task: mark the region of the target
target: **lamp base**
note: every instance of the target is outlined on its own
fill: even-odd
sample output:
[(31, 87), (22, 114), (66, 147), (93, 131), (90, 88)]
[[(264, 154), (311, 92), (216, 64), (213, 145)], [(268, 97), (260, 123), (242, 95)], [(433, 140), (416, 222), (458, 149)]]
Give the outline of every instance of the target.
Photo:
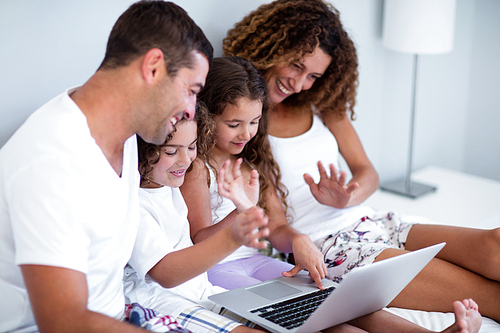
[(380, 189), (397, 194), (409, 197), (414, 199), (428, 193), (436, 191), (437, 187), (427, 185), (415, 182), (410, 181), (410, 186), (407, 188), (405, 179), (402, 179), (395, 181), (380, 185)]

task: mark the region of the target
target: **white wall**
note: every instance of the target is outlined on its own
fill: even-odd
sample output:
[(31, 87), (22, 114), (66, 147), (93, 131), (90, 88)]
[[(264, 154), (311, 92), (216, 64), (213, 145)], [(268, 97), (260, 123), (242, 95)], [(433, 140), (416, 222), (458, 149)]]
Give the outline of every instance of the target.
[(81, 85), (93, 74), (103, 59), (108, 35), (116, 19), (133, 1), (129, 0), (99, 1), (26, 0), (6, 1), (1, 0), (0, 6), (0, 147), (4, 144), (13, 133), (32, 112), (68, 87)]
[[(421, 56), (417, 108), (417, 122), (414, 161), (415, 170), (431, 164), (476, 174), (500, 180), (500, 156), (497, 152), (500, 142), (497, 128), (500, 124), (500, 112), (495, 112), (500, 101), (500, 63), (497, 59), (500, 51), (500, 22), (496, 19), (500, 13), (500, 0), (458, 0), (454, 51), (445, 55)], [(97, 68), (103, 58), (107, 37), (116, 18), (134, 1), (128, 0), (97, 0), (75, 1), (51, 0), (18, 0), (14, 1), (0, 1), (0, 147), (4, 144), (25, 119), (38, 107), (68, 87), (82, 84)], [(369, 156), (380, 173), (382, 180), (388, 180), (402, 176), (406, 168), (411, 92), (412, 56), (387, 50), (382, 46), (381, 35), (383, 0), (330, 0), (340, 10), (343, 22), (358, 47), (360, 67), (360, 85), (356, 110), (358, 117), (354, 124)], [(217, 55), (221, 55), (221, 40), (227, 30), (248, 12), (267, 0), (176, 0), (202, 28), (213, 44)]]
[(498, 18), (500, 13), (500, 0), (481, 0), (476, 3), (475, 14), (473, 21), (473, 38), (471, 48), (470, 79), (469, 98), (467, 102), (466, 133), (464, 144), (465, 157), (464, 166), (464, 171), (500, 180), (500, 96), (500, 22)]

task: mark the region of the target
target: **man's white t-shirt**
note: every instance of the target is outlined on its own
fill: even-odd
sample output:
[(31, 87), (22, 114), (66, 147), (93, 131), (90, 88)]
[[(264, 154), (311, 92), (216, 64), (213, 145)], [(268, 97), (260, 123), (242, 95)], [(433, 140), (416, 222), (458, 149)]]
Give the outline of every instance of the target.
[[(160, 188), (150, 189), (143, 188), (139, 189), (140, 205), (140, 226), (130, 263), (136, 270), (129, 266), (126, 267), (124, 277), (124, 285), (127, 302), (137, 302), (146, 307), (155, 309), (162, 313), (177, 316), (184, 310), (194, 305), (199, 304), (211, 310), (215, 304), (206, 297), (226, 290), (209, 284), (206, 272), (176, 287), (167, 289), (155, 282), (146, 274), (152, 267), (168, 253), (183, 249), (193, 245), (190, 236), (189, 223), (187, 217), (187, 207), (179, 189), (164, 186)], [(177, 274), (173, 270), (170, 274)]]
[(123, 153), (123, 167), (121, 177), (117, 175), (90, 133), (85, 116), (69, 96), (72, 91), (68, 90), (50, 101), (32, 114), (0, 151), (0, 331), (19, 332), (31, 332), (37, 330), (19, 265), (26, 264), (57, 266), (86, 273), (88, 289), (88, 309), (120, 319), (124, 313), (123, 269), (130, 257), (138, 228), (139, 217), (138, 202), (139, 175), (137, 169), (137, 149), (135, 135), (126, 141)]

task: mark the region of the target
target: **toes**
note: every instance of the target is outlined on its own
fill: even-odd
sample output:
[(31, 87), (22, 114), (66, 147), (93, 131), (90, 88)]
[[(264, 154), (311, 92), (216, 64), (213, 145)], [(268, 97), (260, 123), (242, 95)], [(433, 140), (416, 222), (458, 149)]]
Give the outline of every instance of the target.
[(466, 309), (470, 309), (473, 310), (478, 311), (478, 306), (476, 302), (472, 299), (464, 299), (462, 302), (466, 308)]
[(468, 304), (467, 300), (465, 300), (461, 302), (460, 301), (456, 301), (453, 303), (453, 307), (455, 315), (456, 322), (458, 323), (458, 322), (466, 317), (466, 303)]

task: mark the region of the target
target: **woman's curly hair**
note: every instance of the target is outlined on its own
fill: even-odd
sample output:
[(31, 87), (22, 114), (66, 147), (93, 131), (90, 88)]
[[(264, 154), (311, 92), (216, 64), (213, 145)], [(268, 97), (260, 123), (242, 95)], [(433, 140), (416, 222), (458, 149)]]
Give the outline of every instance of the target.
[[(221, 57), (215, 58), (207, 76), (205, 88), (198, 95), (199, 100), (203, 101), (207, 107), (209, 115), (213, 118), (223, 114), (225, 108), (229, 105), (237, 105), (240, 98), (248, 98), (253, 101), (262, 101), (262, 115), (259, 122), (257, 133), (245, 146), (243, 150), (237, 157), (243, 158), (248, 164), (259, 172), (260, 193), (258, 205), (267, 211), (265, 195), (270, 188), (276, 190), (281, 200), (286, 213), (288, 206), (286, 202), (287, 190), (281, 182), (281, 174), (278, 164), (274, 159), (268, 137), (269, 105), (267, 83), (261, 74), (248, 60), (237, 57)], [(198, 131), (206, 124), (198, 122)], [(210, 160), (206, 160), (211, 168), (214, 169)]]
[(269, 4), (262, 5), (229, 30), (226, 37), (223, 41), (223, 51), (226, 56), (238, 56), (250, 60), (264, 75), (269, 68), (276, 66), (287, 66), (302, 59), (305, 54), (312, 53), (318, 45), (324, 52), (332, 57), (332, 61), (323, 76), (314, 83), (311, 89), (292, 95), (282, 102), (293, 107), (309, 107), (314, 106), (325, 117), (335, 116), (344, 117), (348, 111), (351, 115), (351, 119), (356, 118), (353, 109), (355, 102), (356, 90), (358, 83), (358, 63), (356, 51), (354, 44), (344, 29), (339, 18), (339, 12), (330, 5), (321, 0), (277, 0)]
[[(159, 162), (162, 148), (166, 146), (172, 139), (174, 134), (178, 129), (174, 127), (173, 132), (168, 135), (164, 143), (160, 145), (157, 145), (146, 142), (139, 136), (137, 136), (138, 151), (140, 179), (141, 186), (148, 183), (150, 181), (149, 176), (154, 166)], [(203, 102), (197, 101), (196, 110), (194, 121), (198, 124), (202, 123), (206, 124), (202, 127), (200, 133), (200, 126), (198, 126), (197, 137), (197, 156), (203, 160), (207, 160), (209, 151), (215, 146), (215, 124), (209, 116), (208, 111)], [(189, 120), (182, 118), (176, 125)], [(191, 163), (187, 171), (191, 171), (192, 165)]]

